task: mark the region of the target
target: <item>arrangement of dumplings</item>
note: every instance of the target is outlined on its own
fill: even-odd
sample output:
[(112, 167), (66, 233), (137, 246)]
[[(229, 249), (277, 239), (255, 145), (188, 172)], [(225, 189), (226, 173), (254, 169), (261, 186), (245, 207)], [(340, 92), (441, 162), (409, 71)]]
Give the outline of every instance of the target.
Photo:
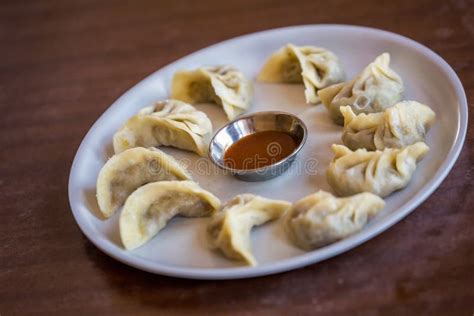
[(333, 84), (344, 81), (345, 77), (345, 73), (341, 64), (337, 56), (329, 50), (323, 48), (312, 46), (297, 46), (289, 44), (274, 53), (268, 60), (261, 71), (258, 77), (258, 81), (270, 83), (304, 83), (305, 89), (305, 98), (307, 103), (316, 104), (320, 102), (317, 92), (321, 89)]
[(147, 184), (134, 191), (128, 198), (123, 208), (120, 218), (120, 233), (121, 239), (126, 249), (130, 250), (141, 246), (157, 234), (167, 223), (170, 219), (178, 215), (189, 217), (202, 217), (209, 216), (216, 212), (220, 206), (220, 200), (211, 193), (201, 189), (197, 183), (190, 181), (161, 181)]
[(281, 225), (289, 241), (299, 248), (310, 251), (336, 242), (360, 231), (386, 206), (383, 198), (407, 186), (416, 171), (417, 165), (430, 150), (424, 139), (437, 118), (430, 106), (418, 102), (403, 100), (404, 85), (402, 79), (390, 66), (390, 54), (382, 53), (350, 81), (345, 81), (345, 72), (338, 56), (325, 48), (287, 44), (270, 56), (259, 73), (257, 81), (267, 83), (296, 83), (304, 85), (304, 96), (308, 104), (324, 104), (332, 121), (343, 126), (341, 139), (343, 144), (332, 144), (334, 157), (327, 169), (326, 178), (334, 193), (318, 191), (293, 203), (270, 199), (249, 193), (237, 195), (223, 204), (218, 198), (195, 183), (188, 171), (177, 159), (155, 147), (168, 146), (194, 153), (204, 157), (213, 134), (213, 126), (207, 114), (194, 107), (199, 103), (214, 103), (223, 108), (228, 119), (232, 120), (250, 109), (253, 93), (252, 81), (248, 80), (240, 70), (228, 65), (205, 66), (192, 70), (183, 70), (175, 73), (171, 83), (170, 99), (157, 102), (141, 110), (126, 121), (113, 137), (114, 154), (104, 165), (98, 175), (96, 190), (100, 212), (107, 219), (119, 213), (119, 230), (123, 248), (133, 250), (145, 244), (157, 235), (175, 217), (209, 217), (205, 229), (208, 248), (233, 261), (252, 266), (258, 265), (251, 241), (252, 230), (271, 222)]
[(361, 230), (367, 223), (372, 218), (385, 207), (385, 202), (378, 196), (367, 192), (361, 193), (345, 198), (338, 198), (327, 192), (323, 191), (319, 191), (304, 198), (294, 203), (286, 215), (284, 220), (285, 230), (292, 241), (299, 247), (305, 250), (310, 250), (327, 245), (344, 238)]
[(427, 106), (415, 101), (404, 101), (398, 103), (392, 107), (388, 108), (383, 112), (356, 115), (350, 106), (341, 107), (340, 110), (344, 118), (344, 126), (342, 136), (343, 143), (349, 148), (353, 150), (360, 148), (365, 148), (368, 150), (382, 150), (386, 148), (401, 148), (425, 140), (425, 136), (435, 120), (435, 113)]
[(229, 120), (232, 120), (247, 110), (250, 106), (253, 90), (251, 82), (244, 77), (243, 73), (231, 66), (212, 66), (210, 67), (203, 67), (190, 71), (179, 71), (175, 73), (172, 82), (171, 94), (172, 98), (191, 103), (197, 103), (212, 102), (222, 106)]
[(430, 148), (423, 142), (419, 142), (402, 148), (387, 148), (383, 150), (371, 151), (364, 149), (360, 149), (353, 151), (342, 145), (333, 145), (332, 148), (335, 155), (334, 159), (330, 164), (327, 171), (327, 181), (338, 195), (343, 196), (347, 196), (364, 192), (370, 192), (385, 197), (395, 191), (403, 188), (407, 185), (416, 169), (417, 164), (426, 154)]
[(108, 218), (123, 204), (130, 194), (142, 185), (152, 182), (170, 180), (188, 180), (192, 178), (185, 169), (171, 156), (155, 148), (146, 148), (139, 147), (128, 149), (115, 155), (107, 161), (100, 171), (97, 182), (97, 198), (99, 207), (102, 215)]
[(277, 200), (268, 199), (250, 194), (243, 194), (235, 197), (226, 203), (223, 207), (221, 211), (215, 214), (207, 228), (208, 238), (212, 248), (219, 249), (226, 257), (242, 261), (254, 267), (257, 263), (251, 251), (250, 232), (252, 227), (262, 225), (270, 221), (277, 219), (282, 216), (291, 205), (289, 202)]
[(350, 81), (330, 86), (324, 89), (318, 91), (319, 97), (328, 110), (331, 117), (336, 124), (343, 125), (343, 117), (340, 111), (340, 107), (349, 105), (356, 114), (380, 112), (402, 100), (404, 88), (403, 82), (401, 78), (395, 71), (390, 68), (390, 54), (384, 53), (367, 66), (363, 71)]
[(211, 137), (212, 131), (212, 123), (204, 112), (196, 110), (192, 105), (176, 100), (167, 100), (158, 102), (151, 106), (144, 108), (126, 122), (115, 134), (113, 138), (113, 144), (115, 153), (119, 153), (129, 148), (137, 147), (170, 146), (194, 152), (203, 157), (207, 152), (207, 147)]

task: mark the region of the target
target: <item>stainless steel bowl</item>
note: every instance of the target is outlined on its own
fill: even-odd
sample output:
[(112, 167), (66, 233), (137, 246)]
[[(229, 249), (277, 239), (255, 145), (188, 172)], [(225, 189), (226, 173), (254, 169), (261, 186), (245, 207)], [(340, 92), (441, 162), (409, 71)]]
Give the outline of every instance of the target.
[[(261, 181), (273, 178), (283, 173), (288, 169), (303, 146), (307, 137), (307, 129), (303, 121), (293, 114), (277, 111), (268, 111), (266, 112), (259, 112), (244, 116), (230, 122), (218, 130), (212, 139), (209, 146), (209, 157), (214, 164), (223, 169), (228, 171), (236, 177), (245, 181)], [(297, 144), (296, 149), (287, 157), (273, 164), (264, 167), (253, 169), (236, 169), (226, 166), (224, 162), (224, 155), (226, 150), (234, 143), (243, 137), (260, 131), (278, 131), (285, 132), (293, 136)]]

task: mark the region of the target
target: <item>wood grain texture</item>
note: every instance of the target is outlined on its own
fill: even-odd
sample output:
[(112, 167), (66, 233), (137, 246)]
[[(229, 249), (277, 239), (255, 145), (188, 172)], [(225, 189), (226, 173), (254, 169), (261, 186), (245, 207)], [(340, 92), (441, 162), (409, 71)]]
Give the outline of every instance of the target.
[(420, 1), (405, 0), (269, 1), (224, 1), (220, 0), (184, 1), (2, 1), (0, 5), (0, 127), (0, 315), (111, 314), (135, 315), (224, 314), (247, 315), (346, 315), (474, 315), (474, 127), (470, 125), (464, 149), (452, 172), (432, 196), (407, 218), (374, 239), (343, 255), (299, 270), (255, 279), (217, 282), (181, 280), (153, 275), (130, 268), (104, 255), (83, 236), (74, 221), (68, 205), (67, 184), (71, 163), (82, 138), (99, 115), (121, 94), (148, 74), (174, 60), (203, 47), (238, 35), (281, 26), (316, 23), (340, 23), (370, 26), (399, 33), (427, 45), (448, 61), (459, 75), (466, 90), (471, 113), (474, 101), (474, 2), (470, 0)]

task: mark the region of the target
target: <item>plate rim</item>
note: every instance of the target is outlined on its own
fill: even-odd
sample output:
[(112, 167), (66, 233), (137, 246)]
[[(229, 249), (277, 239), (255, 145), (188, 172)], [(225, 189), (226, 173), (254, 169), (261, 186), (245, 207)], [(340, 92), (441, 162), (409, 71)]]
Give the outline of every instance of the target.
[[(235, 37), (207, 46), (180, 58), (154, 71), (131, 87), (111, 104), (95, 121), (83, 138), (76, 152), (70, 170), (68, 182), (68, 194), (70, 207), (77, 225), (90, 242), (110, 257), (135, 268), (152, 273), (179, 278), (215, 280), (248, 278), (273, 274), (296, 269), (328, 259), (350, 250), (373, 238), (397, 223), (412, 212), (432, 194), (444, 180), (452, 169), (460, 154), (467, 134), (468, 114), (468, 107), (466, 94), (460, 79), (450, 65), (439, 55), (429, 48), (403, 35), (380, 29), (362, 26), (343, 24), (304, 24), (268, 29)], [(98, 127), (98, 122), (109, 113), (113, 111), (124, 98), (134, 90), (153, 78), (156, 73), (162, 71), (183, 59), (188, 58), (209, 49), (226, 44), (232, 41), (266, 33), (277, 32), (296, 28), (319, 28), (348, 29), (383, 34), (410, 47), (435, 61), (449, 78), (453, 86), (458, 103), (459, 117), (459, 123), (455, 139), (445, 159), (431, 181), (424, 185), (421, 191), (401, 206), (398, 211), (387, 215), (385, 219), (375, 225), (366, 228), (357, 234), (317, 250), (317, 255), (314, 250), (300, 255), (264, 265), (252, 267), (218, 268), (203, 268), (172, 266), (151, 261), (142, 257), (133, 256), (113, 248), (111, 244), (103, 242), (104, 238), (96, 238), (95, 231), (82, 217), (76, 205), (79, 193), (73, 192), (75, 175), (79, 171), (77, 166), (79, 158), (86, 149), (85, 142)]]

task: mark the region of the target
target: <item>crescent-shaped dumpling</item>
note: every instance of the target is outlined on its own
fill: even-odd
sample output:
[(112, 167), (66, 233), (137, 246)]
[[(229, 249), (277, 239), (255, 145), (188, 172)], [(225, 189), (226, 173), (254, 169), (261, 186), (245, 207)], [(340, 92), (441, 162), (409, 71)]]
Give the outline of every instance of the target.
[(252, 96), (252, 83), (244, 76), (242, 72), (231, 66), (210, 66), (208, 67), (202, 67), (195, 70), (187, 71), (178, 71), (173, 75), (171, 92), (172, 98), (195, 104), (200, 103), (212, 102), (222, 106), (229, 120), (233, 119), (248, 109), (250, 105)]
[(353, 151), (342, 145), (331, 145), (336, 157), (330, 164), (327, 171), (327, 181), (338, 195), (343, 196), (348, 196), (359, 193), (366, 192), (370, 192), (382, 197), (387, 196), (393, 192), (403, 188), (409, 183), (416, 168), (417, 164), (426, 154), (430, 149), (424, 142), (419, 142), (400, 149), (396, 148), (387, 148), (382, 151), (368, 151), (365, 149), (360, 149)]
[(402, 101), (382, 112), (356, 115), (350, 106), (341, 107), (341, 112), (344, 118), (344, 127), (342, 137), (343, 144), (353, 150), (360, 148), (365, 148), (369, 150), (382, 150), (385, 148), (401, 148), (425, 140), (425, 136), (435, 120), (435, 113), (427, 106), (415, 101)]
[(229, 258), (246, 262), (248, 265), (255, 266), (257, 263), (251, 251), (250, 233), (253, 226), (262, 225), (267, 222), (279, 218), (291, 205), (291, 203), (284, 201), (267, 199), (262, 197), (250, 194), (242, 194), (235, 197), (227, 202), (223, 207), (222, 211), (215, 214), (207, 228), (209, 242), (212, 248), (219, 249), (225, 256)]
[(208, 143), (212, 133), (212, 123), (204, 112), (199, 111), (189, 104), (176, 100), (167, 100), (158, 102), (151, 106), (142, 109), (139, 113), (128, 120), (115, 134), (113, 138), (113, 144), (115, 153), (119, 153), (127, 149), (135, 147), (170, 146), (194, 152), (202, 156), (206, 155)]
[(316, 104), (320, 102), (317, 91), (330, 85), (344, 81), (345, 75), (342, 65), (336, 55), (332, 52), (323, 48), (312, 46), (297, 46), (288, 44), (272, 54), (263, 67), (258, 77), (258, 81), (270, 83), (304, 83), (305, 89), (305, 97), (307, 103)]
[(332, 85), (324, 89), (319, 90), (318, 94), (322, 102), (328, 110), (330, 116), (336, 124), (343, 125), (343, 118), (339, 108), (342, 106), (350, 106), (356, 114), (363, 113), (367, 113), (382, 112), (387, 108), (394, 105), (402, 99), (404, 88), (402, 79), (394, 70), (390, 68), (390, 54), (384, 53), (379, 56), (351, 81)]
[(187, 171), (171, 156), (155, 148), (146, 148), (139, 147), (129, 149), (115, 155), (107, 161), (100, 171), (97, 181), (97, 198), (99, 207), (102, 214), (108, 218), (121, 206), (132, 192), (144, 184), (151, 182), (167, 180), (187, 180), (191, 178)]
[(200, 188), (197, 183), (190, 181), (162, 181), (147, 184), (139, 188), (129, 196), (123, 208), (119, 222), (121, 239), (125, 248), (128, 250), (134, 249), (144, 244), (157, 234), (160, 230), (164, 228), (168, 221), (174, 217), (179, 215), (187, 217), (202, 217), (212, 215), (220, 206), (220, 200), (211, 193)]
[(304, 198), (294, 203), (285, 216), (283, 223), (286, 231), (291, 240), (299, 247), (306, 250), (310, 250), (321, 247), (342, 239), (361, 230), (366, 225), (368, 221), (384, 208), (385, 204), (383, 199), (371, 193), (362, 193), (344, 198), (338, 198), (327, 192), (323, 191), (319, 191)]

